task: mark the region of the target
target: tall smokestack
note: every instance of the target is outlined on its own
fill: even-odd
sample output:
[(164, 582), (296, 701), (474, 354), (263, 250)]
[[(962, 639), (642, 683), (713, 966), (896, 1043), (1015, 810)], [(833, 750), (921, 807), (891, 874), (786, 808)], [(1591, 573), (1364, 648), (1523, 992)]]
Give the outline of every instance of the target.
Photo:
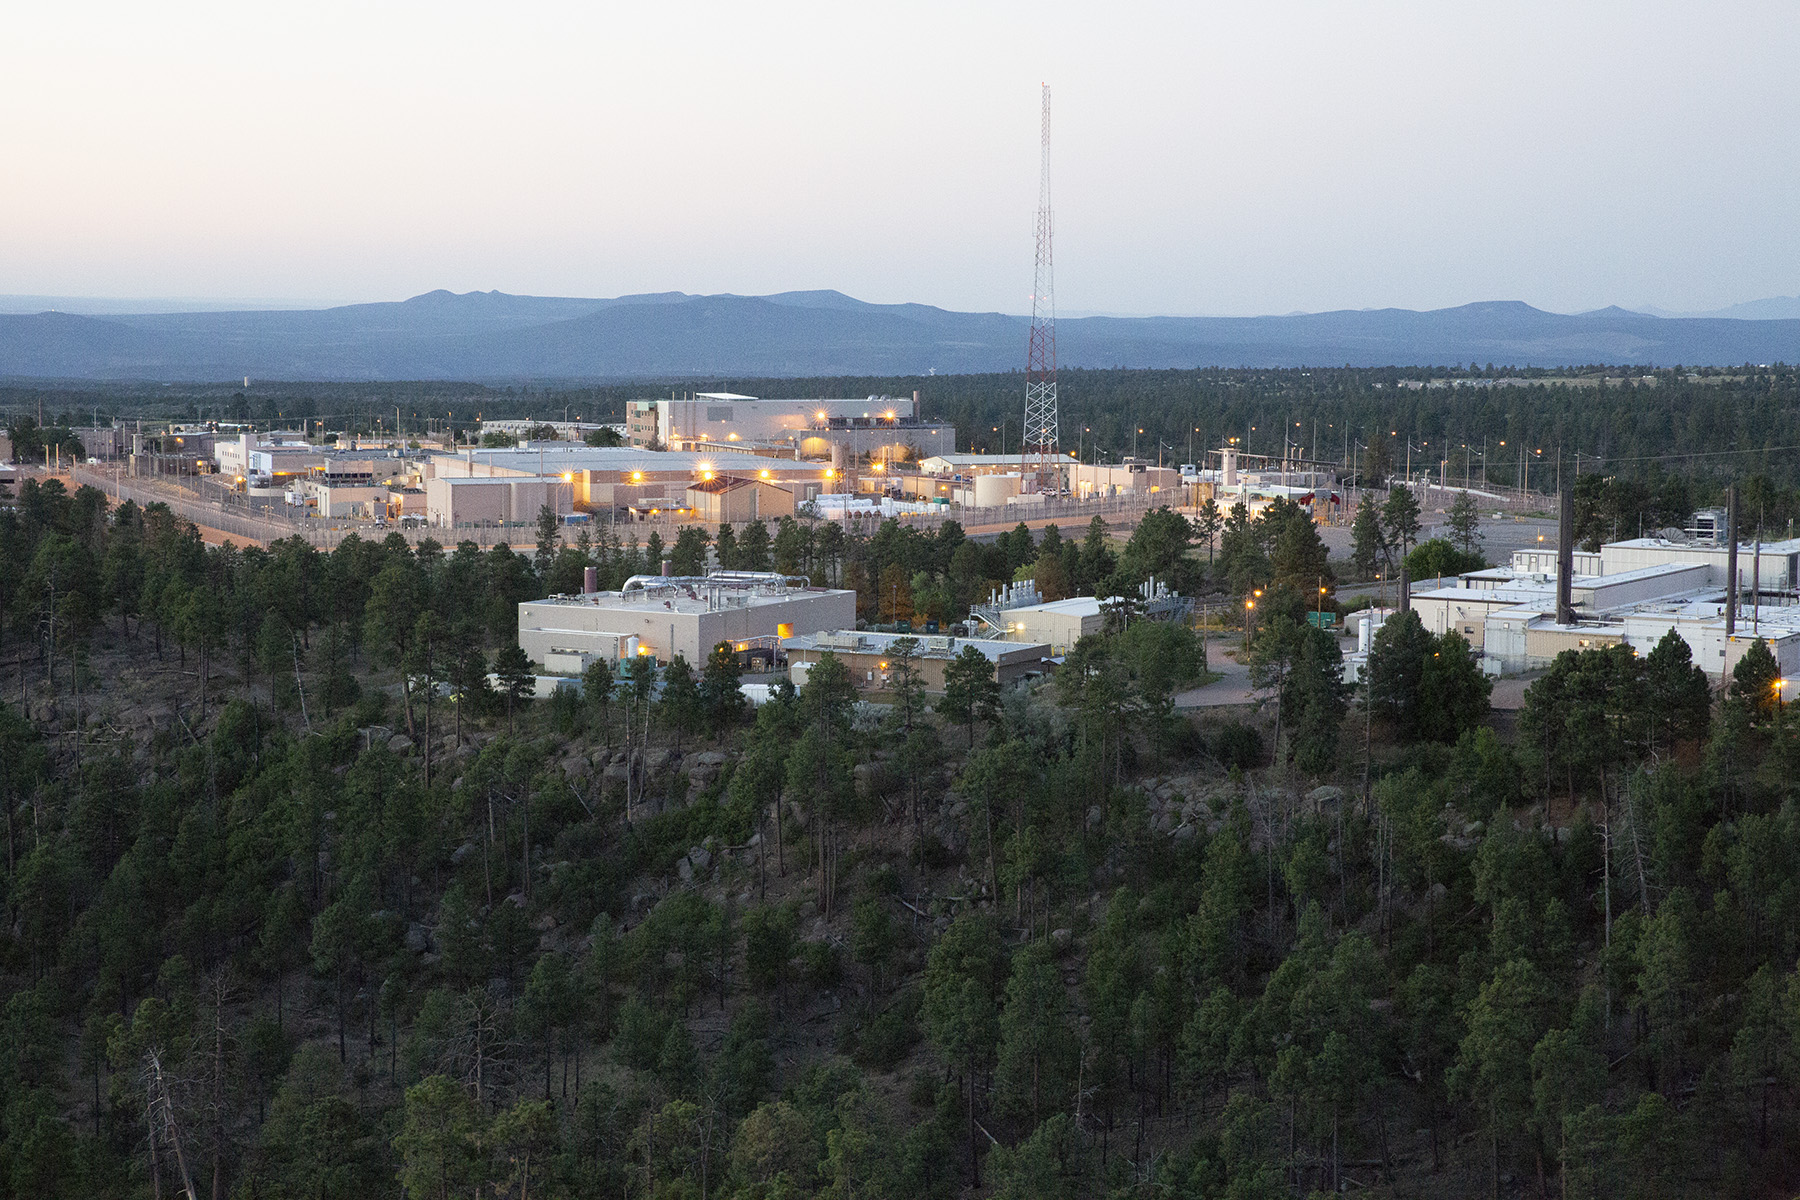
[(1725, 616), (1725, 631), (1728, 642), (1735, 633), (1739, 589), (1738, 570), (1738, 536), (1737, 493), (1734, 483), (1727, 488), (1727, 521), (1728, 553), (1727, 560), (1728, 592)]
[(1573, 559), (1574, 541), (1572, 495), (1570, 488), (1565, 485), (1559, 488), (1559, 515), (1556, 620), (1559, 625), (1571, 625), (1575, 623), (1572, 599)]
[(1410, 580), (1409, 573), (1402, 560), (1398, 581), (1397, 604), (1397, 611), (1401, 612), (1410, 611)]

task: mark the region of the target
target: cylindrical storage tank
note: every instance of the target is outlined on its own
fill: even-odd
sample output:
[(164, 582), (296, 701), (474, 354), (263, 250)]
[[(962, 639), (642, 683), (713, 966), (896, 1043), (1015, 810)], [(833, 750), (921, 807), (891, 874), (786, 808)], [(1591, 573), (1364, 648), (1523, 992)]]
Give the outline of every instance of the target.
[(1366, 613), (1359, 616), (1357, 620), (1357, 648), (1359, 653), (1367, 654), (1371, 648), (1372, 636), (1371, 631), (1373, 623), (1372, 615)]
[(831, 462), (833, 467), (841, 470), (846, 465), (846, 453), (844, 445), (840, 442), (832, 442), (831, 447)]
[(974, 502), (976, 507), (1002, 507), (1008, 499), (1019, 494), (1021, 481), (1017, 475), (981, 475), (974, 478)]
[(598, 593), (598, 571), (596, 566), (584, 566), (583, 589), (585, 594)]

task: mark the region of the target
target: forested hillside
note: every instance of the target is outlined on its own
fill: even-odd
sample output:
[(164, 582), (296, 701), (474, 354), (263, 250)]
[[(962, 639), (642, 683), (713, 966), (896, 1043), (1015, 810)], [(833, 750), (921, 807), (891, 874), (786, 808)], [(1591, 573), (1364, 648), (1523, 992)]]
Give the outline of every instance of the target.
[[(1532, 686), (1516, 724), (1488, 711), (1488, 687), (1464, 644), (1400, 616), (1381, 630), (1366, 690), (1342, 685), (1337, 642), (1301, 619), (1333, 599), (1322, 545), (1296, 510), (1197, 531), (1162, 509), (1122, 542), (1102, 527), (974, 544), (952, 524), (931, 538), (891, 524), (866, 540), (799, 523), (669, 546), (561, 541), (549, 523), (534, 554), (353, 539), (326, 555), (294, 540), (265, 551), (209, 547), (170, 514), (30, 481), (0, 519), (0, 800), (6, 819), (0, 973), (0, 1191), (9, 1196), (418, 1197), (1287, 1197), (1354, 1189), (1377, 1195), (1739, 1196), (1793, 1193), (1800, 938), (1800, 727), (1784, 711), (1771, 657), (1755, 653), (1717, 695), (1674, 640), (1641, 659), (1620, 648), (1567, 655)], [(678, 566), (774, 567), (856, 587), (866, 620), (956, 611), (996, 581), (1031, 574), (1049, 591), (1123, 592), (1153, 572), (1190, 590), (1263, 588), (1251, 641), (1125, 618), (1030, 688), (1000, 690), (984, 660), (961, 659), (946, 697), (925, 697), (901, 656), (893, 690), (865, 704), (834, 661), (754, 711), (742, 702), (732, 655), (588, 674), (582, 694), (530, 702), (514, 634), (517, 600), (570, 589), (590, 563), (612, 584), (669, 554)], [(1172, 706), (1224, 653), (1247, 654), (1265, 704), (1201, 720)]]

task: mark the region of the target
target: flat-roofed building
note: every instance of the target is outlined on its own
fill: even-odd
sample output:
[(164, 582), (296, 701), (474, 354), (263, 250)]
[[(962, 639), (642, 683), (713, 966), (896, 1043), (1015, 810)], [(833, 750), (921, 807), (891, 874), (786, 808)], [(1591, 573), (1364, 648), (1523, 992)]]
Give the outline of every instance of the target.
[[(882, 396), (835, 399), (767, 399), (732, 393), (699, 393), (683, 397), (636, 403), (653, 404), (656, 415), (656, 440), (670, 449), (692, 444), (786, 442), (813, 432), (839, 428), (894, 429), (914, 418), (913, 399)], [(828, 452), (828, 444), (821, 442), (821, 450)]]
[(842, 471), (828, 465), (727, 451), (716, 453), (650, 451), (628, 447), (602, 448), (572, 446), (529, 450), (473, 450), (457, 456), (435, 456), (422, 465), (429, 479), (488, 478), (539, 478), (557, 480), (571, 487), (575, 509), (593, 512), (688, 508), (688, 487), (725, 476), (782, 485), (793, 499), (764, 498), (785, 513), (818, 495), (844, 486)]
[[(1670, 563), (1699, 563), (1708, 566), (1710, 583), (1722, 586), (1726, 584), (1730, 549), (1728, 544), (1694, 540), (1680, 542), (1654, 537), (1645, 537), (1604, 544), (1599, 552), (1607, 575)], [(1756, 587), (1768, 591), (1788, 591), (1800, 586), (1800, 538), (1758, 544), (1740, 540), (1737, 558), (1738, 579), (1742, 587)]]
[(504, 477), (441, 477), (428, 480), (425, 487), (425, 509), (430, 525), (444, 528), (468, 526), (529, 524), (535, 522), (542, 507), (548, 505), (559, 518), (575, 513), (573, 486), (557, 478)]
[(636, 577), (621, 592), (599, 592), (520, 603), (518, 642), (529, 658), (553, 674), (577, 674), (598, 657), (612, 661), (637, 655), (649, 655), (665, 662), (679, 654), (697, 669), (717, 644), (728, 643), (741, 652), (773, 649), (782, 639), (855, 624), (855, 591), (811, 587), (804, 580), (763, 573), (717, 572), (700, 578)]
[(1081, 637), (1099, 633), (1104, 628), (1105, 616), (1100, 599), (1090, 596), (1072, 598), (1003, 610), (999, 617), (1007, 627), (1007, 639), (1049, 645), (1051, 655), (1065, 655)]
[(892, 684), (893, 644), (904, 637), (915, 640), (913, 664), (927, 692), (942, 693), (945, 689), (945, 668), (967, 648), (974, 647), (994, 665), (998, 681), (1004, 685), (1045, 669), (1050, 646), (1016, 641), (853, 631), (846, 629), (784, 639), (783, 644), (796, 684), (803, 680), (810, 668), (828, 652), (844, 663), (859, 686), (883, 691)]

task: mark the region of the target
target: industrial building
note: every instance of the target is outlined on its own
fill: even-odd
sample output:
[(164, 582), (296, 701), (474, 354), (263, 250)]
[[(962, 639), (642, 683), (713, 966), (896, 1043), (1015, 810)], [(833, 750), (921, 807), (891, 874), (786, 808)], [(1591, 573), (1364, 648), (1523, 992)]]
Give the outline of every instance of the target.
[(1106, 620), (1102, 600), (1089, 596), (1046, 602), (1008, 610), (1003, 613), (1007, 640), (1047, 644), (1053, 656), (1065, 655), (1081, 638), (1102, 632)]
[(710, 524), (776, 518), (795, 515), (796, 497), (792, 486), (754, 477), (716, 475), (687, 486), (684, 503), (692, 519)]
[(813, 587), (805, 579), (774, 574), (718, 571), (703, 577), (637, 576), (627, 581), (620, 592), (593, 592), (520, 603), (517, 639), (528, 657), (551, 675), (577, 675), (597, 658), (614, 662), (644, 654), (666, 662), (678, 654), (697, 667), (719, 643), (729, 643), (741, 652), (774, 649), (781, 640), (815, 632), (855, 626), (855, 591)]
[(546, 504), (560, 518), (575, 513), (574, 485), (556, 477), (501, 477), (440, 477), (427, 480), (424, 490), (428, 524), (447, 529), (469, 526), (504, 526), (534, 523)]
[[(1127, 603), (1119, 598), (1077, 597), (1043, 602), (1034, 582), (1025, 579), (996, 589), (985, 604), (971, 606), (971, 627), (990, 631), (997, 639), (1049, 645), (1052, 656), (1064, 656), (1082, 637), (1103, 632), (1109, 608)], [(1141, 584), (1129, 605), (1136, 619), (1171, 621), (1185, 619), (1192, 610), (1192, 600), (1172, 592), (1166, 585), (1153, 577)]]
[[(1473, 571), (1446, 585), (1411, 590), (1410, 605), (1431, 633), (1457, 632), (1481, 651), (1484, 669), (1493, 675), (1544, 668), (1561, 652), (1626, 643), (1645, 654), (1672, 629), (1688, 644), (1694, 661), (1716, 681), (1724, 682), (1753, 642), (1767, 642), (1784, 674), (1800, 668), (1800, 597), (1794, 588), (1800, 541), (1739, 545), (1735, 589), (1731, 588), (1730, 547), (1668, 538), (1642, 538), (1603, 545), (1597, 556), (1602, 571), (1590, 575), (1569, 571), (1567, 620), (1559, 621), (1558, 576), (1538, 570), (1544, 551), (1516, 552), (1511, 571)], [(1736, 612), (1728, 615), (1736, 590)]]
[(882, 690), (892, 684), (893, 643), (910, 636), (916, 643), (912, 661), (926, 692), (941, 693), (945, 690), (945, 668), (966, 649), (973, 646), (994, 664), (999, 683), (1005, 685), (1044, 669), (1044, 660), (1050, 656), (1049, 646), (1022, 642), (894, 633), (859, 632), (847, 629), (782, 639), (794, 683), (803, 684), (807, 672), (828, 652), (845, 664), (860, 687)]
[(795, 457), (818, 459), (868, 456), (891, 460), (913, 454), (932, 454), (955, 449), (955, 426), (946, 422), (924, 423), (918, 419), (917, 393), (911, 398), (872, 396), (856, 399), (765, 399), (732, 393), (699, 393), (666, 399), (633, 401), (627, 405), (626, 436), (634, 447), (719, 450), (738, 445), (783, 451)]
[[(919, 460), (919, 475), (928, 477), (922, 495), (948, 495), (953, 503), (983, 508), (1018, 502), (1013, 498), (1031, 494), (1020, 455), (944, 453)], [(1080, 463), (1071, 459), (1061, 464), (1067, 492), (1079, 499), (1168, 492), (1176, 504), (1181, 502), (1183, 479), (1178, 469), (1135, 460), (1114, 464)]]
[[(728, 451), (716, 453), (650, 451), (628, 447), (606, 448), (562, 446), (501, 450), (467, 450), (462, 454), (431, 457), (424, 465), (429, 480), (488, 479), (556, 480), (570, 487), (570, 502), (576, 511), (619, 515), (690, 509), (689, 487), (725, 476), (778, 485), (790, 493), (791, 501), (759, 492), (758, 507), (764, 516), (790, 513), (820, 493), (844, 486), (842, 472), (821, 464)], [(463, 522), (452, 502), (456, 493), (440, 489), (428, 503), (430, 520), (435, 526)]]

